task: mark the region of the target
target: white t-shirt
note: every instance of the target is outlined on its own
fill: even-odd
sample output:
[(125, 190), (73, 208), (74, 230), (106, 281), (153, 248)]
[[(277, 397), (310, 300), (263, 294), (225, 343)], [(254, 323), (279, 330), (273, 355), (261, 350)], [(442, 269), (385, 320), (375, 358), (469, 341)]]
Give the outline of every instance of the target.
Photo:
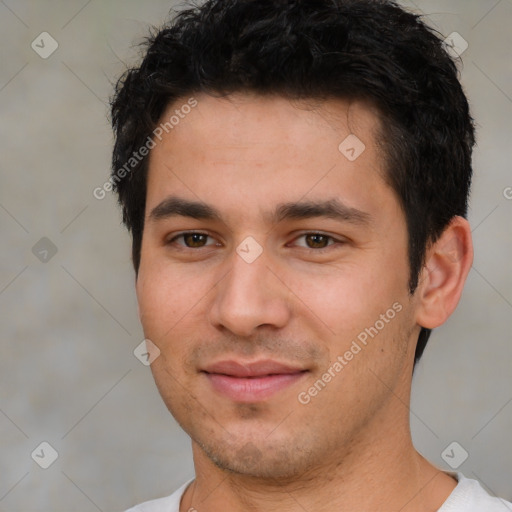
[[(477, 480), (467, 478), (460, 472), (452, 473), (447, 473), (457, 478), (458, 484), (448, 498), (437, 512), (512, 512), (512, 503), (499, 498), (490, 496), (481, 486)], [(124, 512), (179, 512), (180, 501), (187, 487), (195, 479), (191, 479), (185, 483), (170, 496), (145, 502), (127, 510)]]

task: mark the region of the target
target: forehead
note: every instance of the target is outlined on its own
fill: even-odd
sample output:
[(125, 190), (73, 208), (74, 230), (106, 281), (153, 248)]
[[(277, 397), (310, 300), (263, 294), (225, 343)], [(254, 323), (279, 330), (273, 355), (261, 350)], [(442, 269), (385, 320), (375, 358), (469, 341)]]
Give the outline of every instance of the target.
[[(377, 111), (365, 103), (336, 100), (314, 101), (291, 101), (283, 97), (239, 94), (218, 98), (203, 94), (193, 97), (197, 103), (193, 109), (185, 108), (189, 98), (178, 100), (168, 107), (161, 119), (163, 133), (150, 154), (148, 182), (147, 213), (167, 196), (174, 195), (216, 204), (237, 213), (251, 210), (251, 206), (260, 211), (270, 211), (274, 204), (306, 198), (316, 200), (336, 195), (347, 205), (359, 208), (373, 195), (378, 202), (379, 193), (390, 193), (382, 177), (385, 159), (377, 140), (380, 124)], [(168, 122), (173, 117), (172, 125)]]
[(370, 145), (380, 130), (379, 112), (374, 106), (367, 102), (357, 100), (325, 99), (290, 99), (276, 94), (260, 95), (253, 93), (236, 93), (223, 97), (215, 97), (203, 93), (193, 97), (198, 105), (192, 109), (187, 108), (190, 98), (182, 98), (175, 101), (167, 107), (161, 119), (162, 124), (172, 118), (175, 124), (171, 130), (177, 142), (184, 143), (193, 136), (193, 141), (201, 137), (207, 146), (214, 146), (230, 142), (240, 145), (244, 144), (251, 145), (261, 143), (267, 146), (301, 142), (308, 138), (312, 143), (321, 136), (330, 135), (326, 141), (337, 140), (344, 134), (358, 132), (366, 138), (371, 137)]

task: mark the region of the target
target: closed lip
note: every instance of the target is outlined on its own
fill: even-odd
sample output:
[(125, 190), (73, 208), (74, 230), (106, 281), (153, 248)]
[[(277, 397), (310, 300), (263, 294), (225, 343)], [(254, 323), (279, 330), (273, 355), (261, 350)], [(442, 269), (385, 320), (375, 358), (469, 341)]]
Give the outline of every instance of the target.
[(257, 361), (247, 361), (225, 360), (214, 363), (206, 367), (201, 371), (212, 374), (218, 374), (241, 378), (253, 378), (271, 375), (293, 374), (307, 371), (307, 369), (278, 362), (278, 361), (266, 359)]

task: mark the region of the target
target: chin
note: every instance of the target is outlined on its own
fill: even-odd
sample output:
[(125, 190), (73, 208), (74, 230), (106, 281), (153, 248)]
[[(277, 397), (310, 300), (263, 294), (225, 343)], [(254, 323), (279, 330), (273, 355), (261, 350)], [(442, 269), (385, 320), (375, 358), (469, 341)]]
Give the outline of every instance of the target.
[(238, 446), (231, 445), (227, 446), (218, 445), (212, 446), (211, 441), (207, 443), (196, 442), (206, 456), (219, 468), (225, 471), (254, 478), (269, 479), (285, 479), (294, 478), (305, 473), (310, 466), (309, 457), (304, 453), (299, 451), (290, 444), (289, 448), (283, 447), (282, 443), (277, 447), (269, 443), (265, 446), (259, 446), (251, 441), (238, 443)]

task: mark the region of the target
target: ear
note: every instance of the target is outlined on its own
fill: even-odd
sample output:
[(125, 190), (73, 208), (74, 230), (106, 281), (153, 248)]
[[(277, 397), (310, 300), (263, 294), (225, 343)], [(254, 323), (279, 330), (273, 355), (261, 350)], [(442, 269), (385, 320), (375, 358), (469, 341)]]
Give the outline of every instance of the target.
[(443, 324), (454, 311), (461, 297), (464, 284), (473, 262), (473, 248), (470, 227), (468, 221), (460, 216), (455, 216), (438, 240), (427, 249), (425, 264), (420, 275), (419, 285), (415, 293), (417, 298), (416, 321), (420, 326), (430, 329), (435, 328)]

